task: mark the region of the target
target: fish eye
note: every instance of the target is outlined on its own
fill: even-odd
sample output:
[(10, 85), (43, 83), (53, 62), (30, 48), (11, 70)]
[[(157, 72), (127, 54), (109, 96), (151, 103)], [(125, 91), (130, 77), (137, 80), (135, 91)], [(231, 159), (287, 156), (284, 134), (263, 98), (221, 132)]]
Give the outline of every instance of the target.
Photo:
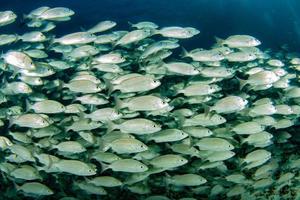
[(184, 162), (184, 159), (179, 160), (182, 162)]
[(141, 169), (145, 167), (141, 166), (140, 166)]

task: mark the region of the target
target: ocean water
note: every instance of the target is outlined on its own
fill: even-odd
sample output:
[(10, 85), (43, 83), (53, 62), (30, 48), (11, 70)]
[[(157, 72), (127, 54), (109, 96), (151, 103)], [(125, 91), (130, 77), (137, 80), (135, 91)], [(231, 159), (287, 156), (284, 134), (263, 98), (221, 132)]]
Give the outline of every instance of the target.
[[(196, 37), (184, 42), (184, 46), (195, 48), (200, 46), (204, 48), (210, 47), (213, 44), (215, 36), (222, 38), (235, 34), (248, 34), (256, 37), (263, 41), (262, 47), (267, 48), (278, 49), (283, 45), (287, 45), (293, 51), (299, 50), (300, 42), (300, 15), (298, 11), (300, 7), (300, 2), (296, 0), (267, 0), (263, 1), (257, 0), (174, 0), (154, 0), (150, 1), (144, 0), (118, 0), (114, 1), (108, 0), (77, 0), (73, 1), (65, 0), (29, 0), (25, 1), (19, 0), (1, 0), (1, 10), (12, 9), (21, 16), (35, 8), (41, 6), (66, 6), (72, 9), (76, 12), (71, 21), (61, 24), (55, 32), (60, 35), (70, 32), (78, 31), (82, 28), (89, 28), (99, 21), (108, 19), (118, 21), (118, 28), (120, 29), (129, 27), (127, 22), (135, 22), (148, 20), (157, 23), (162, 27), (175, 25), (180, 26), (191, 26), (200, 30), (201, 34)], [(16, 31), (21, 32), (25, 29), (16, 23), (8, 27), (3, 27), (4, 31)]]
[[(0, 200), (46, 199), (65, 200), (113, 199), (138, 200), (198, 200), (249, 199), (300, 200), (300, 126), (300, 83), (299, 75), (300, 67), (300, 0), (0, 0), (0, 11), (11, 10), (17, 14), (18, 18), (14, 23), (0, 27), (0, 34), (16, 34), (21, 35), (30, 31), (22, 17), (34, 9), (42, 6), (57, 7), (68, 7), (75, 12), (69, 21), (57, 22), (55, 29), (46, 34), (52, 39), (44, 42), (48, 58), (32, 58), (33, 62), (39, 64), (52, 61), (63, 61), (72, 67), (64, 69), (48, 67), (54, 69), (53, 74), (41, 76), (42, 85), (28, 84), (32, 91), (27, 93), (17, 87), (9, 90), (9, 83), (20, 81), (24, 72), (13, 66), (2, 56), (0, 63)], [(61, 37), (67, 34), (87, 30), (99, 22), (110, 19), (118, 24), (106, 33), (120, 30), (133, 31), (129, 24), (144, 21), (152, 21), (160, 27), (178, 26), (183, 27), (193, 27), (201, 32), (190, 38), (178, 39), (178, 48), (172, 49), (173, 54), (161, 59), (156, 60), (156, 53), (149, 55), (153, 60), (142, 59), (139, 57), (147, 45), (168, 38), (161, 36), (153, 36), (124, 46), (113, 43), (105, 46), (93, 44), (92, 47), (104, 49), (94, 55), (72, 60), (67, 53), (53, 53), (53, 38)], [(224, 39), (232, 35), (251, 35), (262, 43), (257, 46), (261, 51), (254, 60), (231, 62), (224, 56), (219, 63), (221, 68), (213, 66), (208, 62), (197, 61), (183, 56), (185, 49), (189, 51), (197, 48), (210, 49), (216, 42), (216, 37)], [(48, 116), (40, 116), (48, 126), (56, 126), (62, 131), (54, 135), (43, 137), (33, 136), (40, 129), (27, 124), (35, 124), (38, 120), (18, 124), (17, 117), (25, 115), (39, 113), (31, 105), (46, 99), (51, 99), (63, 104), (64, 108), (73, 103), (81, 104), (83, 108), (79, 113), (68, 113), (64, 111), (55, 113), (40, 112)], [(139, 73), (160, 82), (159, 86), (137, 92), (109, 91), (117, 78), (130, 73)], [(135, 130), (115, 132), (117, 139), (110, 135), (109, 129), (114, 125), (139, 117), (150, 120), (162, 130), (173, 129), (177, 131), (155, 137), (156, 131), (143, 135)], [(115, 63), (120, 71), (107, 71), (93, 68), (95, 57), (111, 52), (119, 52), (125, 60)], [(118, 148), (134, 151), (137, 146), (130, 148), (133, 142), (112, 146), (112, 141), (129, 136), (136, 138), (152, 151), (144, 156), (152, 157), (138, 159), (138, 152), (118, 153)], [(110, 162), (95, 160), (91, 156), (102, 151), (113, 153), (120, 158), (138, 160), (142, 163), (124, 163), (117, 169), (112, 168), (102, 171)], [(106, 107), (112, 108), (121, 118), (103, 122), (99, 128), (95, 121), (86, 119), (88, 114)], [(47, 166), (38, 156), (43, 153), (53, 155), (59, 160), (74, 160), (87, 164), (88, 172), (80, 168), (77, 163), (67, 168), (54, 159)], [(101, 84), (92, 84), (85, 88), (80, 84), (70, 88), (70, 84), (79, 73), (89, 73), (93, 78), (98, 79)], [(79, 153), (74, 153), (74, 146), (66, 153), (52, 146), (64, 141), (74, 141), (87, 148)], [(218, 88), (204, 95), (188, 94), (182, 91), (189, 86), (200, 84)], [(155, 96), (159, 102), (153, 107), (163, 104), (168, 106), (155, 110), (147, 100), (135, 102), (127, 108), (124, 102), (139, 97), (148, 95)], [(34, 44), (20, 41), (12, 44), (0, 46), (0, 52), (4, 55), (12, 50), (25, 51), (18, 46), (24, 43), (26, 48), (31, 49), (37, 48)], [(110, 176), (122, 181), (121, 186), (108, 187), (109, 181), (100, 182), (98, 186), (88, 183), (97, 176)], [(264, 76), (253, 82), (248, 81), (245, 87), (240, 87), (251, 75), (249, 71), (256, 67), (271, 74), (269, 78)], [(256, 105), (260, 104), (267, 105), (269, 100), (276, 111), (270, 114), (250, 115)], [(26, 172), (19, 175), (12, 173), (25, 165), (30, 165), (39, 177), (32, 180), (26, 180)], [(95, 122), (93, 129), (82, 125), (87, 133), (86, 137), (79, 134), (83, 130), (67, 129), (80, 120), (87, 120), (89, 126)], [(94, 94), (105, 103), (96, 105), (77, 100), (88, 93)], [(170, 154), (178, 156), (175, 161), (168, 157), (160, 161), (162, 165), (175, 165), (168, 168), (157, 167), (152, 159)], [(14, 145), (19, 145), (28, 150), (34, 161), (21, 158), (26, 152), (13, 150)], [(243, 127), (240, 133), (232, 128), (240, 124), (255, 121), (256, 125)], [(39, 182), (50, 188), (50, 192), (40, 185), (35, 187), (22, 188), (26, 183)], [(222, 104), (219, 109), (217, 103), (229, 96), (234, 96), (236, 101)], [(181, 62), (185, 64), (175, 69), (166, 68), (168, 63)], [(211, 144), (202, 141), (203, 138), (222, 138), (222, 142), (214, 140)], [(138, 170), (146, 166), (153, 173), (148, 176)], [(229, 48), (234, 52), (247, 51), (247, 47)], [(246, 141), (249, 135), (263, 133), (252, 139), (253, 143)], [(246, 161), (249, 154), (257, 151), (252, 161)], [(187, 127), (202, 128), (192, 133), (188, 132)], [(269, 61), (282, 62), (282, 66), (271, 65)], [(48, 104), (41, 109), (56, 108), (54, 104)], [(223, 111), (231, 106), (236, 106), (234, 111)], [(93, 86), (99, 86), (92, 92), (85, 92)], [(174, 150), (177, 144), (186, 147), (181, 149)], [(264, 167), (271, 169), (258, 175)], [(299, 59), (298, 64), (292, 64), (292, 59)], [(74, 49), (82, 44), (76, 45), (67, 45)], [(267, 82), (254, 85), (262, 79)], [(192, 92), (200, 92), (206, 89), (201, 88)], [(19, 137), (10, 132), (20, 132)], [(229, 179), (229, 175), (241, 175)], [(3, 137), (13, 144), (5, 143)], [(136, 86), (145, 84), (139, 81)], [(203, 122), (214, 123), (208, 126)], [(130, 84), (124, 91), (135, 84)], [(215, 72), (210, 69), (221, 69)], [(154, 68), (146, 68), (152, 64)], [(192, 176), (179, 177), (187, 174)], [(140, 110), (134, 110), (136, 105)], [(187, 64), (189, 69), (184, 71)], [(92, 171), (96, 173), (86, 175)], [(136, 183), (129, 182), (136, 179)], [(279, 86), (279, 81), (284, 82)]]

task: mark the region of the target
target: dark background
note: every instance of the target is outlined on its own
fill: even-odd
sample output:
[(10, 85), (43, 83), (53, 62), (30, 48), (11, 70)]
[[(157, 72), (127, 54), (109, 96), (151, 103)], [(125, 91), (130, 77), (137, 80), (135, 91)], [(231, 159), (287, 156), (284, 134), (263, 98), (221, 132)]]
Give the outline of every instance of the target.
[(247, 34), (255, 36), (262, 41), (262, 48), (268, 48), (277, 49), (284, 44), (288, 45), (291, 51), (300, 51), (300, 0), (0, 0), (0, 10), (12, 10), (18, 14), (18, 22), (1, 28), (0, 33), (22, 33), (26, 31), (25, 27), (20, 25), (20, 20), (23, 15), (40, 6), (50, 6), (48, 7), (63, 6), (68, 7), (74, 10), (76, 14), (73, 16), (71, 21), (60, 23), (55, 31), (55, 35), (59, 35), (82, 30), (79, 28), (89, 28), (99, 21), (108, 19), (116, 21), (119, 25), (114, 29), (128, 29), (128, 21), (135, 22), (146, 20), (152, 21), (161, 26), (191, 26), (199, 29), (202, 32), (194, 38), (183, 41), (183, 45), (189, 49), (200, 47), (206, 48), (212, 45), (214, 41), (214, 35), (223, 38), (233, 34)]

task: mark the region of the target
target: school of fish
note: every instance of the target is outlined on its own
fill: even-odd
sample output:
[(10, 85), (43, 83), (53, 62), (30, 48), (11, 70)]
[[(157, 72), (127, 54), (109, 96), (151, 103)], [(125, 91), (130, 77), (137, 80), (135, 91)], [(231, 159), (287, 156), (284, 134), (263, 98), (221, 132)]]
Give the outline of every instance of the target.
[[(239, 199), (244, 200), (267, 199), (277, 200), (286, 199), (300, 199), (300, 134), (299, 122), (300, 110), (300, 57), (286, 51), (275, 52), (257, 48), (262, 42), (250, 35), (231, 35), (224, 39), (216, 38), (216, 43), (209, 49), (200, 48), (187, 50), (179, 43), (192, 37), (201, 37), (200, 31), (194, 28), (177, 26), (161, 27), (155, 23), (146, 21), (129, 24), (128, 30), (117, 30), (117, 23), (109, 20), (101, 21), (93, 27), (84, 27), (77, 32), (56, 36), (56, 24), (70, 20), (75, 13), (70, 8), (45, 6), (35, 9), (23, 17), (25, 34), (0, 32), (0, 48), (5, 48), (0, 58), (0, 181), (0, 199), (48, 199), (71, 200), (98, 199), (190, 200), (201, 199)], [(0, 11), (0, 29), (20, 19), (13, 11)]]

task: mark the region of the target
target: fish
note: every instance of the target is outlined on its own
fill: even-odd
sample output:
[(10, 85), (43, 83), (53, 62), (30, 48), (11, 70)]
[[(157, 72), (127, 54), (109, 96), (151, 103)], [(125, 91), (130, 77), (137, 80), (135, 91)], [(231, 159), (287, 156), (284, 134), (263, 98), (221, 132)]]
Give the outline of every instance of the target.
[(263, 147), (271, 145), (272, 143), (271, 138), (272, 140), (273, 136), (272, 134), (265, 131), (264, 131), (249, 135), (248, 137), (242, 140), (242, 143), (247, 143), (256, 147)]
[(96, 169), (88, 164), (77, 160), (63, 160), (63, 159), (56, 162), (54, 164), (53, 162), (51, 167), (53, 167), (56, 171), (66, 173), (73, 174), (79, 176), (91, 176), (96, 174)]
[(183, 50), (182, 56), (183, 58), (187, 57), (191, 58), (193, 61), (204, 62), (210, 62), (221, 61), (225, 58), (221, 52), (209, 50), (197, 49), (195, 49), (189, 52), (184, 49)]
[(142, 92), (144, 92), (149, 91), (158, 87), (161, 83), (160, 81), (147, 76), (138, 76), (130, 78), (129, 78), (122, 81), (118, 84), (112, 84), (110, 89), (110, 93), (111, 92), (118, 90), (119, 90), (123, 93)]
[(156, 123), (153, 121), (147, 119), (141, 118), (136, 118), (134, 119), (127, 120), (119, 124), (115, 124), (113, 123), (109, 124), (107, 133), (108, 132), (110, 132), (113, 130), (119, 129), (121, 132), (126, 133), (130, 133), (140, 135), (149, 134), (157, 132), (161, 130), (161, 125)]
[(211, 130), (205, 127), (197, 126), (187, 126), (182, 128), (182, 131), (188, 134), (193, 137), (198, 138), (207, 137), (212, 135), (214, 133)]
[(53, 122), (47, 115), (43, 114), (30, 113), (28, 114), (22, 114), (11, 119), (11, 125), (13, 125), (15, 124), (22, 127), (35, 128), (44, 128), (52, 124), (53, 124)]
[(103, 187), (99, 186), (95, 186), (95, 185), (84, 182), (75, 182), (74, 184), (75, 190), (77, 186), (80, 190), (81, 190), (85, 191), (87, 194), (102, 195), (107, 195), (107, 192)]
[(118, 40), (114, 45), (117, 46), (123, 46), (128, 45), (130, 44), (139, 42), (141, 40), (145, 39), (145, 38), (150, 36), (152, 33), (150, 29), (142, 29), (140, 30), (135, 30), (128, 33), (127, 33)]
[(79, 143), (80, 142), (74, 141), (66, 141), (55, 145), (52, 145), (51, 149), (56, 149), (60, 152), (64, 153), (71, 154), (81, 153), (86, 151), (86, 148)]
[(195, 145), (201, 150), (218, 151), (229, 151), (234, 149), (234, 146), (229, 142), (225, 139), (219, 138), (210, 137), (208, 138), (203, 138), (198, 141)]
[(108, 145), (108, 148), (110, 148), (115, 152), (118, 154), (126, 154), (137, 153), (142, 152), (148, 150), (148, 146), (146, 145), (142, 142), (136, 139), (132, 138), (121, 138), (115, 140)]
[(24, 161), (28, 161), (35, 162), (35, 160), (33, 156), (31, 151), (24, 146), (16, 144), (12, 144), (14, 145), (9, 146), (9, 150), (17, 156), (18, 156), (24, 160)]
[(185, 39), (190, 38), (200, 33), (200, 31), (194, 28), (189, 27), (185, 27), (169, 26), (171, 27), (166, 27), (162, 28), (159, 30), (157, 30), (155, 34), (159, 34), (163, 36), (164, 37), (174, 38), (181, 39)]
[(10, 174), (10, 176), (14, 177), (15, 179), (30, 180), (28, 181), (35, 180), (42, 180), (42, 178), (37, 169), (29, 165), (23, 165), (18, 168), (14, 169)]
[(84, 114), (85, 119), (86, 118), (89, 118), (95, 121), (107, 122), (116, 120), (121, 119), (123, 115), (116, 110), (116, 109), (108, 107), (109, 108), (103, 108), (96, 110), (93, 112), (89, 114)]
[(46, 196), (53, 195), (54, 193), (49, 187), (41, 183), (37, 182), (27, 182), (20, 186), (18, 186), (16, 187), (17, 191), (21, 191), (25, 193), (26, 195), (31, 196)]
[(221, 45), (225, 45), (231, 48), (237, 48), (250, 47), (254, 47), (260, 45), (261, 43), (259, 40), (252, 36), (248, 35), (234, 35), (230, 36), (224, 40), (217, 38), (217, 43)]
[(103, 167), (102, 171), (104, 171), (108, 169), (112, 169), (114, 171), (119, 172), (136, 173), (140, 172), (144, 172), (148, 170), (148, 167), (144, 164), (136, 160), (132, 159), (121, 159), (115, 161), (109, 165), (105, 166), (104, 164)]
[(35, 65), (30, 57), (22, 52), (16, 51), (10, 51), (8, 52), (1, 57), (3, 57), (5, 62), (8, 64), (21, 69), (30, 70), (35, 70)]
[(103, 89), (100, 84), (96, 84), (93, 82), (89, 80), (75, 80), (68, 83), (64, 84), (63, 83), (63, 87), (67, 88), (73, 92), (80, 93), (95, 93), (99, 92)]
[(227, 114), (236, 112), (240, 111), (244, 109), (248, 103), (248, 101), (238, 96), (227, 96), (229, 97), (225, 97), (217, 101), (210, 109), (212, 111), (216, 111), (218, 114), (223, 113)]
[(152, 140), (156, 142), (154, 143), (171, 142), (178, 141), (182, 140), (187, 137), (188, 137), (188, 134), (178, 129), (165, 129), (158, 132), (154, 133), (149, 136), (148, 140)]
[(14, 82), (6, 83), (2, 89), (2, 93), (6, 95), (10, 95), (23, 94), (28, 94), (32, 93), (32, 88), (26, 83), (18, 81)]
[(143, 52), (140, 57), (140, 59), (145, 59), (150, 56), (157, 53), (162, 50), (169, 49), (174, 49), (179, 47), (179, 45), (176, 40), (163, 40), (153, 43), (146, 47), (146, 48)]
[(186, 118), (180, 118), (180, 123), (181, 123), (183, 127), (190, 126), (204, 126), (202, 127), (216, 126), (222, 124), (226, 122), (226, 118), (225, 118), (218, 114), (213, 114), (210, 116), (209, 116), (205, 113), (200, 113), (202, 114), (195, 115), (190, 118), (184, 119)]
[(256, 55), (251, 53), (240, 51), (242, 52), (233, 52), (225, 56), (227, 57), (224, 58), (230, 62), (247, 62), (255, 60), (258, 57), (254, 56)]
[(134, 24), (129, 22), (130, 25), (135, 28), (140, 29), (148, 29), (146, 28), (151, 29), (157, 29), (159, 26), (156, 24), (152, 22), (148, 21), (141, 21), (143, 22), (139, 22)]
[(96, 177), (90, 180), (87, 180), (87, 182), (92, 184), (96, 186), (109, 187), (117, 187), (122, 185), (123, 183), (119, 180), (118, 179), (111, 176), (100, 176)]
[(0, 27), (3, 26), (5, 26), (12, 23), (16, 20), (17, 16), (13, 11), (8, 10), (6, 11), (1, 11), (0, 14)]
[(251, 152), (247, 154), (245, 158), (243, 160), (244, 163), (249, 163), (257, 161), (263, 161), (265, 162), (271, 158), (271, 153), (263, 149), (258, 149), (256, 150)]
[(199, 157), (201, 157), (205, 160), (206, 160), (210, 162), (214, 162), (223, 161), (231, 158), (235, 156), (235, 152), (229, 150), (219, 151), (204, 150), (199, 152)]
[(176, 175), (171, 177), (167, 177), (166, 180), (168, 184), (170, 184), (180, 186), (198, 186), (206, 183), (208, 181), (205, 178), (199, 175), (195, 174), (185, 174), (181, 175)]
[(111, 52), (107, 54), (103, 54), (94, 58), (93, 60), (95, 63), (110, 64), (119, 64), (125, 62), (126, 60), (124, 56), (117, 52)]
[(279, 80), (279, 78), (274, 72), (270, 71), (264, 70), (249, 76), (250, 77), (246, 80), (240, 80), (240, 88), (242, 88), (247, 84), (251, 85), (252, 86), (258, 86), (263, 85), (272, 84)]
[(171, 169), (184, 165), (188, 163), (188, 160), (185, 158), (179, 155), (173, 154), (164, 154), (166, 155), (159, 156), (152, 159), (152, 160), (148, 162), (155, 167), (160, 168), (164, 168), (166, 170)]
[(96, 36), (88, 32), (78, 32), (74, 33), (68, 34), (60, 38), (55, 39), (53, 42), (55, 43), (59, 43), (63, 45), (72, 45), (87, 44), (93, 42), (95, 39), (96, 41)]
[(161, 66), (167, 69), (168, 72), (181, 75), (196, 75), (200, 73), (200, 71), (192, 65), (187, 63), (181, 62), (173, 62), (169, 63), (166, 63)]
[(98, 33), (106, 31), (111, 29), (117, 25), (117, 23), (113, 21), (107, 20), (103, 21), (102, 21), (96, 24), (96, 25), (89, 29), (87, 31), (94, 34), (94, 33)]
[(51, 9), (46, 8), (41, 11), (40, 13), (36, 12), (35, 11), (36, 15), (35, 18), (43, 20), (57, 20), (72, 16), (73, 14), (74, 16), (75, 12), (69, 8), (63, 7), (57, 7), (53, 8), (49, 8)]
[(17, 38), (21, 39), (24, 42), (42, 42), (46, 40), (47, 39), (45, 35), (41, 32), (37, 31), (33, 31), (31, 32), (25, 33)]
[(249, 135), (261, 132), (264, 130), (264, 127), (260, 124), (258, 122), (250, 121), (248, 122), (241, 123), (232, 128), (233, 131), (240, 135)]
[(208, 95), (212, 94), (221, 90), (221, 88), (217, 85), (211, 84), (213, 85), (198, 83), (200, 84), (193, 84), (183, 89), (177, 91), (178, 94), (184, 94), (186, 96), (201, 96)]
[(45, 100), (43, 101), (37, 102), (32, 105), (31, 106), (28, 102), (28, 110), (34, 110), (35, 113), (42, 113), (47, 114), (60, 113), (65, 111), (65, 106), (59, 102), (52, 100)]
[(16, 42), (18, 40), (18, 36), (17, 36), (13, 34), (2, 34), (0, 35), (0, 39), (1, 43), (0, 41), (0, 46), (6, 45)]
[(116, 101), (117, 107), (118, 108), (120, 109), (127, 108), (132, 111), (152, 111), (161, 110), (167, 107), (169, 107), (169, 105), (167, 101), (159, 97), (151, 95), (146, 95), (144, 96), (139, 96), (131, 98), (127, 100), (127, 99), (123, 101), (119, 100)]

